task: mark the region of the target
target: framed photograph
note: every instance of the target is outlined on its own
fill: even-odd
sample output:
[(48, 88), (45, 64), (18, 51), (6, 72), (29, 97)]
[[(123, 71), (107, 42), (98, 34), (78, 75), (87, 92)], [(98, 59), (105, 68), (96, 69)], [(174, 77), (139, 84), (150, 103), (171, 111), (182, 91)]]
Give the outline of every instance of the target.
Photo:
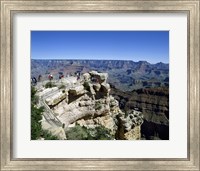
[(1, 0), (1, 109), (1, 170), (199, 170), (200, 139), (199, 128), (199, 77), (200, 73), (199, 42), (199, 1), (166, 1), (162, 0), (156, 1), (64, 1), (7, 1)]

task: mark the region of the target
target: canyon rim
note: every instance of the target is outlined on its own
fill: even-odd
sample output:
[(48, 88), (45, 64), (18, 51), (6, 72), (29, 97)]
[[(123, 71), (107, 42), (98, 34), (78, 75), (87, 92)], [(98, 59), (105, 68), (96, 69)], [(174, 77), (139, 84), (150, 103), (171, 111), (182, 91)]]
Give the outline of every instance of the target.
[[(31, 36), (31, 140), (169, 140), (169, 56), (169, 34), (165, 31), (61, 31), (32, 31)], [(69, 57), (60, 58), (61, 54)], [(135, 58), (136, 53), (140, 58)], [(141, 59), (138, 61), (134, 60)]]

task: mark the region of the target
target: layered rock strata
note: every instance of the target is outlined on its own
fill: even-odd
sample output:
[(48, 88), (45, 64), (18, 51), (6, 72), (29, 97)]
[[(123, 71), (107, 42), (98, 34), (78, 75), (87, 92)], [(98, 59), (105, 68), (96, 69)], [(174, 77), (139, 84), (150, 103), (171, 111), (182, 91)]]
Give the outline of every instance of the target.
[(63, 124), (65, 130), (78, 124), (87, 128), (94, 128), (97, 126), (103, 126), (108, 129), (109, 129), (111, 134), (117, 139), (127, 139), (131, 140), (140, 139), (141, 135), (140, 131), (140, 127), (143, 121), (142, 113), (132, 110), (127, 115), (120, 110), (118, 101), (112, 96), (110, 94), (111, 89), (109, 84), (107, 83), (108, 75), (107, 73), (99, 73), (95, 71), (91, 71), (91, 72), (83, 74), (83, 76), (80, 81), (79, 81), (71, 87), (66, 86), (65, 89), (60, 90), (53, 95), (45, 99), (46, 104), (48, 105), (56, 116)]

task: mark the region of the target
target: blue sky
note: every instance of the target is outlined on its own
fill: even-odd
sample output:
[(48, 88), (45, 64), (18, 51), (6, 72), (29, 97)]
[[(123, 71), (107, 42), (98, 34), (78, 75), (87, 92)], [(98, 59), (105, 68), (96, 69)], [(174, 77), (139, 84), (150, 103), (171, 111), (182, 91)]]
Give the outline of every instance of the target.
[(169, 63), (169, 31), (31, 31), (31, 58), (34, 59), (87, 59), (122, 60), (143, 61), (147, 61), (151, 63), (155, 63), (160, 62)]

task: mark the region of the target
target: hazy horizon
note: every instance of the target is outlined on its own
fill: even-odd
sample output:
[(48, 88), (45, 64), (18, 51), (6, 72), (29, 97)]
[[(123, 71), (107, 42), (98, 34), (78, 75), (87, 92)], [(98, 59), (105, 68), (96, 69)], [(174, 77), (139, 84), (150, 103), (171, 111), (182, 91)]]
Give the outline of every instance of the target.
[(146, 61), (150, 63), (169, 63), (169, 31), (31, 31), (31, 59), (68, 60), (118, 60), (141, 61)]
[(42, 59), (39, 59), (35, 58), (37, 59), (33, 58), (30, 60), (59, 60), (57, 61), (62, 60), (76, 60), (74, 61), (79, 60), (81, 61), (82, 60), (90, 61), (89, 60), (93, 61), (97, 60), (102, 61), (125, 61), (140, 62), (146, 62), (151, 64), (155, 64), (160, 63), (169, 64), (169, 61), (168, 63), (164, 62), (160, 62), (152, 63), (151, 62), (142, 60), (138, 61), (129, 60), (117, 59), (75, 59), (77, 58), (73, 59), (68, 58), (70, 59), (60, 59), (56, 58), (48, 59), (44, 59), (40, 58)]

